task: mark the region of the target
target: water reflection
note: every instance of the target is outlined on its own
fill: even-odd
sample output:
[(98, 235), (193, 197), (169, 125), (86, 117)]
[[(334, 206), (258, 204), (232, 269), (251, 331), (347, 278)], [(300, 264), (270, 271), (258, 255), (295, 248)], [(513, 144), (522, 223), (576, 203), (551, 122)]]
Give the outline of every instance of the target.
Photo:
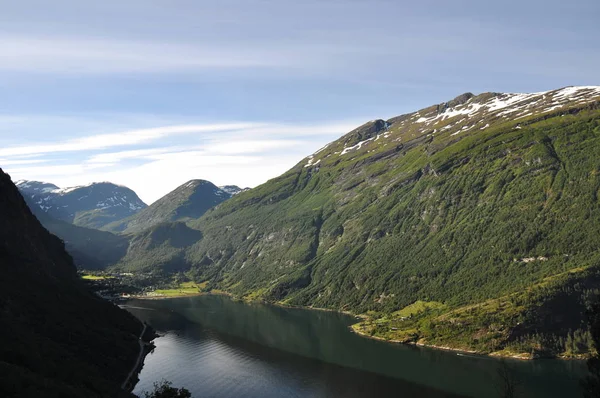
[[(268, 396), (446, 396), (450, 393), (481, 397), (497, 396), (496, 381), (497, 359), (461, 356), (449, 352), (390, 344), (363, 338), (348, 331), (348, 327), (355, 319), (342, 314), (237, 302), (221, 296), (201, 296), (190, 298), (150, 301), (132, 301), (130, 306), (150, 308), (154, 311), (130, 308), (133, 313), (167, 335), (157, 340), (157, 350), (147, 358), (136, 391), (150, 387), (154, 380), (164, 377), (194, 390), (197, 396)], [(585, 367), (581, 362), (551, 361), (513, 361), (509, 364), (523, 381), (522, 394), (529, 397), (576, 396), (577, 382)]]

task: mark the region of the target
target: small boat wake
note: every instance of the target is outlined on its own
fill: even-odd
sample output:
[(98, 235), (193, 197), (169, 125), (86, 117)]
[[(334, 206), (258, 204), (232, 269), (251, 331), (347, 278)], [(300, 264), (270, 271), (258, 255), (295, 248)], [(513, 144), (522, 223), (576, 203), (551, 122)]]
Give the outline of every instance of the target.
[(152, 308), (142, 307), (135, 306), (123, 305), (119, 305), (119, 307), (123, 309), (127, 308), (143, 310), (155, 311), (156, 310)]
[(463, 353), (456, 353), (457, 357), (458, 356), (477, 359), (482, 360), (494, 360), (495, 358), (482, 355), (473, 354)]

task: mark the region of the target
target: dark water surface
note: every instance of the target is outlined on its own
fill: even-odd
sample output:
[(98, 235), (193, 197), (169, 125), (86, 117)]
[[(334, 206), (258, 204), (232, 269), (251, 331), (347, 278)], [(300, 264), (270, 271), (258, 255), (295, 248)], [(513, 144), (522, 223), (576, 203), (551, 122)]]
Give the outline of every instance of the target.
[[(152, 389), (153, 382), (165, 379), (190, 390), (195, 398), (214, 397), (451, 397), (458, 396), (499, 397), (497, 372), (499, 361), (493, 358), (460, 355), (450, 352), (385, 343), (361, 337), (349, 331), (348, 326), (356, 321), (353, 317), (331, 312), (296, 309), (260, 304), (250, 304), (234, 301), (224, 296), (206, 296), (158, 300), (130, 300), (125, 308), (154, 327), (163, 336), (155, 339), (156, 349), (146, 357), (135, 392), (139, 394)], [(584, 362), (550, 360), (522, 361), (507, 361), (520, 385), (520, 397), (579, 397), (578, 380), (585, 372)]]

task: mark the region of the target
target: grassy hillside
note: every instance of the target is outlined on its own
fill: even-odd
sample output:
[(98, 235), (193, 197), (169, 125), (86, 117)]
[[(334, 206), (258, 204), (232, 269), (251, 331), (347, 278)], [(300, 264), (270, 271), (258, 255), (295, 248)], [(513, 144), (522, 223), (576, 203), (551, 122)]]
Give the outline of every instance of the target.
[[(457, 347), (489, 352), (512, 348), (517, 352), (530, 352), (526, 338), (538, 341), (536, 352), (567, 353), (566, 340), (582, 327), (585, 302), (596, 290), (595, 273), (600, 264), (600, 191), (600, 113), (597, 92), (565, 90), (536, 95), (465, 94), (450, 102), (385, 121), (371, 121), (307, 158), (285, 174), (257, 188), (237, 195), (188, 225), (201, 231), (203, 238), (180, 254), (194, 280), (242, 297), (350, 311), (369, 316), (363, 328), (366, 333), (384, 337), (446, 345), (453, 341)], [(419, 319), (430, 326), (397, 325), (395, 316), (416, 303), (428, 303)], [(539, 322), (540, 308), (559, 309), (555, 317), (565, 317), (564, 310), (575, 314), (566, 321)], [(459, 309), (479, 308), (466, 323), (453, 320)], [(498, 299), (509, 313), (482, 304)], [(555, 278), (551, 290), (542, 284), (550, 278)], [(493, 335), (494, 344), (480, 342)], [(560, 302), (570, 302), (568, 308), (561, 307)], [(576, 339), (584, 341), (585, 330)], [(578, 269), (577, 276), (566, 276)], [(517, 333), (517, 326), (527, 332)]]
[(114, 270), (141, 272), (150, 272), (166, 274), (184, 271), (190, 268), (186, 259), (186, 249), (202, 238), (202, 232), (187, 227), (182, 221), (173, 223), (162, 223), (153, 226), (131, 237), (130, 243), (126, 255), (118, 263), (110, 268)]
[(109, 231), (126, 233), (128, 234), (142, 231), (162, 223), (181, 221), (186, 221), (198, 218), (204, 214), (207, 210), (230, 198), (231, 194), (217, 187), (208, 181), (200, 180), (191, 180), (171, 192), (139, 212), (125, 219), (116, 221), (105, 226), (103, 229)]

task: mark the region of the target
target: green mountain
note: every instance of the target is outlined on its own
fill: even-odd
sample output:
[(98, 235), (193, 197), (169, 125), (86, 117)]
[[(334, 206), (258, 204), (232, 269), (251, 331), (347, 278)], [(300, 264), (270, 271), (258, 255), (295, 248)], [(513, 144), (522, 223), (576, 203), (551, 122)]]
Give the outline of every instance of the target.
[[(468, 93), (447, 102), (387, 120), (370, 121), (309, 156), (286, 173), (254, 189), (240, 193), (187, 225), (202, 232), (202, 238), (185, 250), (162, 245), (161, 254), (172, 252), (189, 268), (189, 277), (240, 297), (348, 311), (365, 316), (355, 331), (380, 338), (507, 355), (580, 355), (589, 349), (589, 336), (583, 322), (586, 305), (598, 292), (600, 257), (600, 109), (600, 87), (569, 87), (534, 94)], [(140, 250), (129, 264), (140, 264), (149, 255)]]
[(167, 274), (189, 270), (189, 265), (186, 255), (188, 248), (202, 238), (202, 233), (196, 229), (192, 229), (182, 222), (164, 222), (150, 227), (137, 234), (130, 236), (130, 242), (125, 256), (115, 265), (109, 268), (113, 270), (132, 272), (141, 272)]
[(63, 240), (68, 253), (72, 256), (75, 264), (79, 269), (94, 270), (100, 270), (116, 263), (125, 256), (129, 245), (129, 237), (115, 234), (90, 228), (81, 227), (62, 220), (56, 219), (51, 216), (34, 203), (30, 197), (24, 196), (25, 201), (33, 214), (48, 231)]
[(142, 331), (142, 324), (127, 312), (89, 292), (78, 278), (75, 267), (62, 242), (43, 228), (31, 212), (9, 176), (0, 170), (0, 263), (2, 274), (0, 281), (0, 338), (4, 343), (0, 345), (0, 396), (8, 397), (133, 397), (119, 387), (135, 363), (139, 352), (138, 336)]
[[(207, 210), (230, 198), (232, 194), (217, 187), (209, 181), (201, 180), (191, 180), (177, 188), (148, 207), (129, 217), (109, 224), (102, 229), (115, 232), (131, 233), (139, 232), (161, 223), (179, 221), (186, 221), (197, 218), (204, 214)], [(233, 192), (238, 192), (242, 189), (234, 186), (226, 186)]]
[[(36, 197), (26, 194), (24, 198), (30, 209), (46, 229), (63, 240), (77, 267), (86, 270), (104, 269), (119, 264), (112, 269), (142, 271), (150, 271), (158, 269), (168, 272), (173, 272), (188, 268), (184, 258), (186, 248), (200, 238), (199, 231), (189, 229), (182, 221), (199, 218), (207, 209), (218, 204), (243, 190), (235, 186), (226, 186), (227, 191), (219, 188), (207, 181), (199, 180), (192, 180), (181, 186), (156, 202), (130, 217), (112, 223), (104, 228), (119, 231), (115, 233), (79, 226), (53, 217), (51, 212), (46, 211), (35, 202)], [(29, 189), (30, 195), (34, 190), (39, 193), (57, 189), (53, 185), (21, 180), (20, 190)], [(183, 241), (178, 240), (180, 236), (186, 236)], [(163, 255), (161, 247), (167, 247)], [(138, 232), (137, 236), (130, 235), (133, 232)], [(121, 262), (126, 265), (120, 267)]]
[(35, 181), (21, 180), (16, 182), (17, 187), (32, 206), (40, 209), (54, 219), (65, 221), (79, 226), (91, 228), (100, 228), (111, 222), (125, 218), (148, 206), (141, 201), (135, 192), (128, 188), (107, 182), (94, 183), (83, 186), (79, 186), (61, 189), (52, 184)]

